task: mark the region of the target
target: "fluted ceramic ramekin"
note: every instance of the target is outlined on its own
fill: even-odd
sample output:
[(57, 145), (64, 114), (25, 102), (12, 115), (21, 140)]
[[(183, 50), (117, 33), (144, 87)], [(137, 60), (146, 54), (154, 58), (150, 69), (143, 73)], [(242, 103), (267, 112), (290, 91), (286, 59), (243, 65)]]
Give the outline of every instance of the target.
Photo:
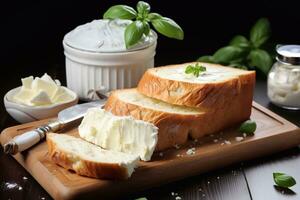
[(156, 39), (153, 43), (141, 49), (131, 51), (115, 52), (93, 52), (75, 48), (67, 44), (64, 39), (63, 43), (66, 65), (67, 87), (76, 92), (81, 99), (89, 100), (91, 91), (97, 91), (104, 94), (113, 90), (118, 89), (135, 87), (143, 74), (148, 68), (154, 67), (154, 60), (156, 45)]

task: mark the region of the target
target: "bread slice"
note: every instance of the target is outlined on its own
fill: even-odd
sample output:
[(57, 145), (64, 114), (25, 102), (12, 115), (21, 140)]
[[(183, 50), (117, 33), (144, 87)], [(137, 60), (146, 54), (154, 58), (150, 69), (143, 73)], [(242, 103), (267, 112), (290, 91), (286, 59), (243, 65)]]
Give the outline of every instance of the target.
[(75, 171), (77, 174), (90, 177), (105, 179), (126, 179), (130, 177), (136, 167), (139, 160), (138, 156), (133, 155), (120, 152), (104, 150), (97, 146), (75, 137), (64, 134), (49, 133), (47, 136), (48, 151), (51, 159), (56, 163), (61, 166), (69, 170)]
[(183, 63), (185, 64), (180, 64), (148, 69), (143, 76), (140, 81), (137, 88), (139, 92), (147, 96), (161, 100), (172, 104), (181, 105), (198, 108), (209, 111), (216, 108), (222, 108), (236, 98), (244, 102), (244, 109), (250, 109), (251, 107), (255, 82), (255, 71), (249, 71), (227, 67), (215, 64), (203, 63), (198, 63), (202, 66), (206, 67), (206, 72), (201, 73), (199, 77), (196, 77), (190, 74), (186, 74), (185, 70), (188, 65), (194, 65), (197, 63)]
[(149, 161), (154, 151), (155, 147), (157, 143), (157, 136), (158, 128), (152, 124), (144, 121), (134, 119), (130, 116), (126, 116), (122, 117), (113, 115), (113, 114), (102, 109), (96, 108), (91, 108), (84, 117), (78, 129), (80, 137), (103, 148), (111, 150), (119, 151), (132, 154), (137, 155), (144, 161)]
[(158, 142), (156, 147), (156, 151), (167, 149), (175, 145), (180, 145), (186, 143), (189, 137), (193, 139), (199, 138), (205, 135), (219, 131), (249, 118), (250, 113), (247, 109), (243, 110), (243, 102), (235, 101), (220, 109), (212, 109), (211, 112), (206, 112), (201, 110), (188, 107), (169, 104), (162, 101), (151, 98), (139, 93), (136, 89), (125, 89), (113, 91), (105, 105), (105, 110), (109, 111), (116, 115), (123, 116), (130, 115), (137, 119), (147, 121), (152, 123), (159, 128), (158, 133)]

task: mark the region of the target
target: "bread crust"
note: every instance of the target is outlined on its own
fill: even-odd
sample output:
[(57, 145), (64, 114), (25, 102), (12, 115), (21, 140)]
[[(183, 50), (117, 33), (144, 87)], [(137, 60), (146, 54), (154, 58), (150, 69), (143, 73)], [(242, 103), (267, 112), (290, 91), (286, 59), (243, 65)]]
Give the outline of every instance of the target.
[(240, 98), (236, 98), (226, 106), (213, 109), (209, 112), (204, 112), (197, 114), (185, 114), (165, 112), (141, 106), (127, 102), (121, 100), (118, 95), (123, 92), (129, 92), (136, 89), (126, 89), (122, 90), (113, 91), (105, 105), (105, 110), (109, 111), (116, 115), (121, 116), (130, 115), (136, 119), (147, 121), (153, 124), (159, 128), (158, 133), (158, 142), (156, 147), (156, 151), (160, 151), (174, 146), (175, 145), (181, 145), (187, 142), (188, 138), (197, 139), (205, 135), (215, 133), (242, 121), (248, 119), (251, 113), (252, 96), (250, 99), (251, 94), (247, 94), (250, 101), (241, 101)]
[[(187, 106), (209, 111), (213, 109), (224, 107), (235, 98), (239, 98), (243, 101), (248, 102), (247, 106), (250, 107), (252, 101), (255, 82), (255, 71), (245, 71), (245, 74), (232, 78), (228, 80), (209, 83), (194, 83), (167, 79), (156, 76), (153, 72), (160, 69), (160, 67), (150, 69), (145, 72), (138, 85), (137, 90), (141, 93), (145, 95), (171, 104)], [(184, 65), (195, 64), (196, 62), (188, 63), (175, 65), (163, 66), (169, 68), (175, 68)], [(225, 67), (220, 65), (205, 63), (199, 63), (206, 65), (216, 67)], [(237, 71), (241, 69), (233, 69)]]
[(47, 135), (47, 139), (48, 153), (49, 156), (52, 161), (66, 169), (73, 171), (78, 174), (81, 175), (94, 178), (107, 179), (119, 179), (123, 180), (128, 178), (128, 173), (126, 167), (118, 165), (118, 164), (103, 163), (95, 162), (83, 159), (77, 160), (79, 159), (71, 159), (75, 157), (74, 156), (73, 154), (66, 151), (62, 149), (60, 149), (52, 139), (52, 138)]

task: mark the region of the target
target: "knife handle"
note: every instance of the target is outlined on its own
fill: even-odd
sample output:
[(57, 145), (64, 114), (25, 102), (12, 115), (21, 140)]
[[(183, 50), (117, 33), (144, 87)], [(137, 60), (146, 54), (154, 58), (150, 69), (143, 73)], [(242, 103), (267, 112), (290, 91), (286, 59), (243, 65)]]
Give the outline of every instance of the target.
[(46, 134), (47, 133), (51, 131), (55, 131), (59, 130), (62, 126), (62, 124), (58, 121), (53, 121), (46, 125), (41, 126), (33, 130), (24, 133), (15, 137), (8, 142), (9, 143), (4, 144), (4, 152), (7, 154), (13, 154), (13, 155), (19, 152), (26, 150), (45, 138)]

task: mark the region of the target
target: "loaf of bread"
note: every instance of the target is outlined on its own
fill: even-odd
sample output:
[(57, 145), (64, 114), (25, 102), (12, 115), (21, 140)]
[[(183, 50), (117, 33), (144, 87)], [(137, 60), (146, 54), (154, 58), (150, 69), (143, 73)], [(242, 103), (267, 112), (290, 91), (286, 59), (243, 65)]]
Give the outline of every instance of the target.
[(248, 71), (214, 64), (204, 63), (197, 63), (206, 68), (206, 71), (202, 73), (197, 77), (190, 74), (186, 74), (185, 71), (186, 67), (190, 65), (195, 65), (196, 63), (186, 63), (184, 64), (172, 65), (149, 69), (145, 72), (138, 85), (137, 90), (141, 93), (149, 97), (155, 98), (172, 104), (187, 106), (197, 108), (211, 112), (217, 109), (221, 109), (231, 102), (236, 100), (242, 102), (243, 106), (236, 108), (250, 111), (252, 103), (253, 93), (255, 82), (255, 71)]
[(130, 177), (138, 163), (140, 157), (133, 155), (115, 151), (105, 150), (97, 146), (78, 138), (64, 134), (48, 133), (47, 138), (48, 152), (50, 157), (54, 162), (63, 167), (69, 170), (75, 171), (77, 174), (90, 177), (105, 179), (126, 179)]
[(123, 90), (115, 90), (110, 96), (105, 106), (105, 110), (109, 111), (116, 115), (121, 116), (131, 115), (133, 117), (137, 119), (153, 123), (154, 125), (158, 127), (158, 142), (156, 147), (156, 151), (160, 151), (171, 147), (175, 145), (180, 145), (186, 143), (189, 137), (196, 139), (208, 134), (214, 133), (228, 127), (245, 120), (249, 118), (251, 112), (248, 107), (245, 109), (245, 102), (240, 99), (234, 99), (225, 106), (217, 109), (213, 108), (209, 112), (185, 106), (172, 105), (156, 99), (148, 97), (140, 93), (135, 89), (125, 89)]

